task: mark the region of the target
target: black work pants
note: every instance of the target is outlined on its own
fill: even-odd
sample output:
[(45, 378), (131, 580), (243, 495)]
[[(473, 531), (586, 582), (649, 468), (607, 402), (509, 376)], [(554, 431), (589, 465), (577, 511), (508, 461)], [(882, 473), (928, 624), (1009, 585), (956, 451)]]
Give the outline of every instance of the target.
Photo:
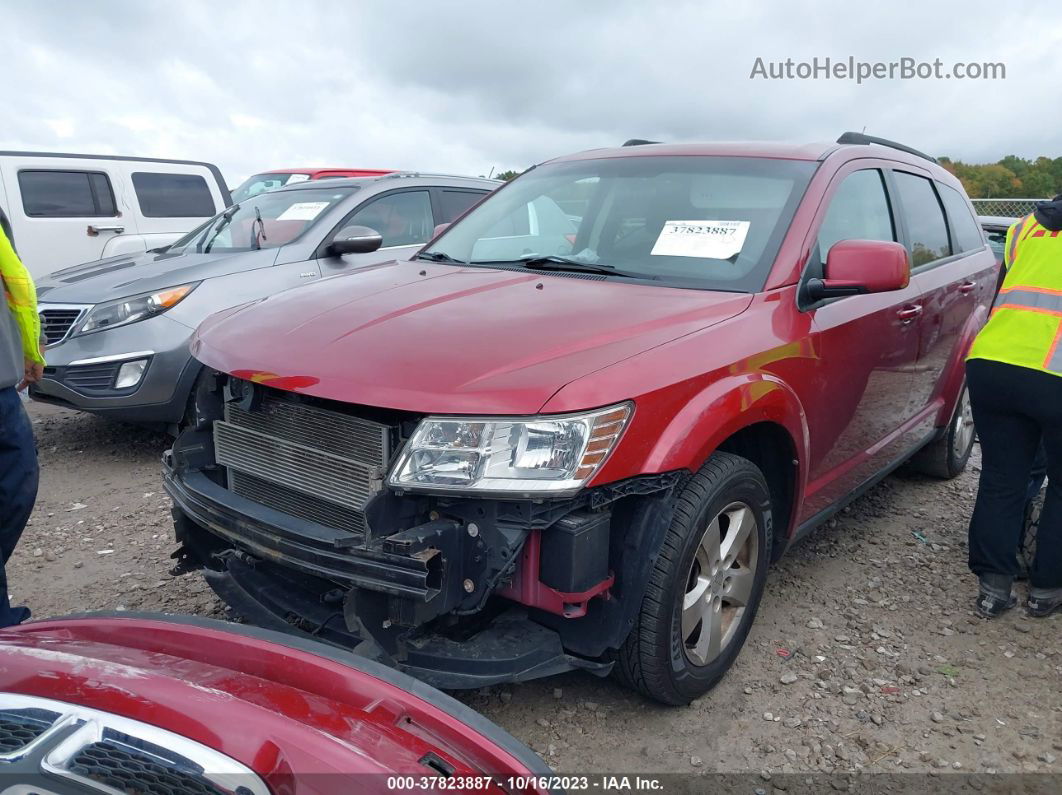
[(1041, 441), (1047, 458), (1048, 488), (1038, 530), (1036, 556), (1030, 575), (1030, 585), (1042, 588), (1062, 587), (1062, 377), (1041, 371), (982, 359), (967, 362), (967, 380), (975, 424), (981, 445), (982, 465), (978, 494), (969, 530), (969, 566), (976, 575), (995, 574), (1014, 576), (1018, 574), (1017, 550), (1024, 523), (1024, 509), (1029, 495), (1030, 477)]
[(0, 628), (19, 623), (29, 616), (25, 608), (10, 607), (7, 586), (6, 567), (33, 509), (38, 487), (38, 466), (32, 426), (14, 386), (0, 389)]

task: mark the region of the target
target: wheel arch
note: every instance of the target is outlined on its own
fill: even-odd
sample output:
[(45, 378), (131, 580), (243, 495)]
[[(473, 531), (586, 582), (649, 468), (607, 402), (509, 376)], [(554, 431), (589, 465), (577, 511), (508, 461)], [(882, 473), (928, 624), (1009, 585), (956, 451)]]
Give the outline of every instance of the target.
[(717, 451), (733, 453), (751, 461), (759, 468), (767, 482), (771, 500), (773, 542), (772, 547), (772, 563), (784, 553), (796, 515), (798, 480), (800, 471), (795, 444), (787, 430), (777, 422), (764, 421), (749, 425), (732, 434), (718, 446)]
[(716, 381), (687, 403), (671, 420), (647, 458), (647, 471), (698, 470), (716, 450), (735, 453), (751, 460), (761, 468), (772, 490), (772, 501), (776, 492), (780, 495), (771, 508), (775, 514), (774, 531), (778, 550), (782, 549), (795, 526), (796, 508), (800, 503), (806, 484), (810, 445), (806, 414), (798, 396), (789, 385), (774, 375), (762, 372), (745, 374)]

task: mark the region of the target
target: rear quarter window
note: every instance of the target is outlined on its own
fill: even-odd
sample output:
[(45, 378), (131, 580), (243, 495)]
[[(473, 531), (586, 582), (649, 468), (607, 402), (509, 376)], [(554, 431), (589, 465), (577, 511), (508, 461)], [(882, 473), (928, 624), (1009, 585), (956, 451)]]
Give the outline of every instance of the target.
[(960, 193), (949, 186), (938, 183), (938, 190), (948, 215), (952, 233), (952, 240), (955, 253), (966, 252), (982, 248), (985, 243), (981, 228), (972, 214), (966, 201)]
[(142, 214), (146, 217), (208, 217), (215, 214), (216, 208), (205, 179), (200, 175), (144, 172), (133, 172), (132, 177), (133, 185)]
[(479, 201), (487, 193), (483, 191), (452, 190), (442, 189), (439, 195), (441, 217), (439, 223), (448, 223), (460, 216), (470, 207)]

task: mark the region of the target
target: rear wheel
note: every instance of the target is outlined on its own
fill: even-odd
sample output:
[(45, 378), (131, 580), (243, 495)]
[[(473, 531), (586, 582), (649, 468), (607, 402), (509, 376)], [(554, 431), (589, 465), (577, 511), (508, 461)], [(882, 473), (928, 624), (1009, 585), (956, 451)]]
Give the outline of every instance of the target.
[(964, 387), (947, 431), (916, 454), (910, 463), (912, 468), (927, 475), (943, 479), (953, 479), (964, 471), (971, 455), (975, 439), (975, 430), (968, 390)]
[(617, 659), (617, 678), (653, 699), (669, 704), (686, 704), (711, 689), (733, 664), (746, 638), (761, 599), (771, 552), (771, 518), (769, 489), (760, 470), (747, 459), (728, 453), (716, 453), (690, 481), (677, 499), (673, 520), (652, 570), (638, 618)]

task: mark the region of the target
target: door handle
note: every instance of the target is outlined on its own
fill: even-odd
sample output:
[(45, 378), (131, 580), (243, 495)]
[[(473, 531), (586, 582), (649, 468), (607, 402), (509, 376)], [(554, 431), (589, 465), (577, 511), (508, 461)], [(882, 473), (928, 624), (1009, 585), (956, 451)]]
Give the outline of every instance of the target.
[(116, 225), (93, 225), (89, 224), (87, 228), (87, 232), (89, 236), (96, 236), (103, 232), (123, 233), (125, 230), (124, 226)]
[(970, 281), (966, 281), (961, 284), (958, 289), (960, 293), (964, 294), (969, 294), (973, 292), (978, 286), (976, 282)]
[(897, 311), (897, 315), (905, 325), (911, 323), (923, 313), (923, 306), (919, 305), (908, 305)]

